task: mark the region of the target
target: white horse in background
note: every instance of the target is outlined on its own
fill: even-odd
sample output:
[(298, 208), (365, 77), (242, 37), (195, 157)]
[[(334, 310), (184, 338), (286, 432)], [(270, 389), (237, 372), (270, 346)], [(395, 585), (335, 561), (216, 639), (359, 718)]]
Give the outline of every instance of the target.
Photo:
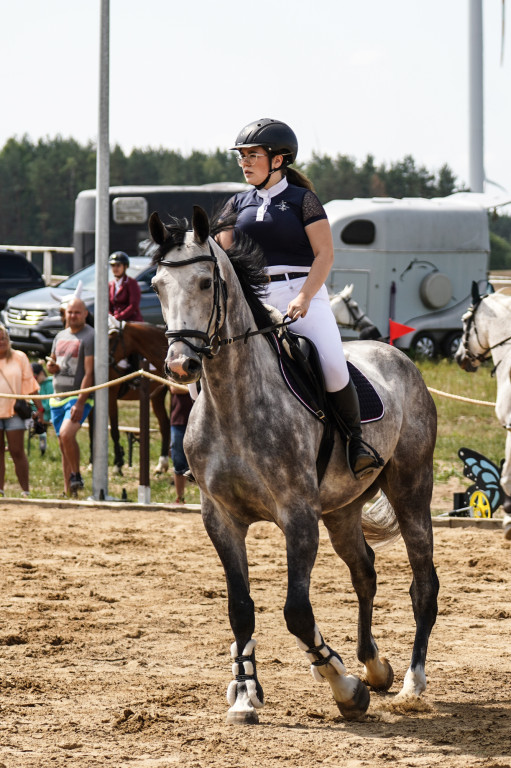
[(503, 526), (506, 539), (511, 540), (511, 296), (500, 293), (496, 293), (480, 296), (477, 283), (472, 284), (472, 305), (463, 316), (463, 336), (455, 356), (456, 361), (466, 372), (475, 372), (482, 363), (492, 358), (497, 382), (497, 398), (495, 412), (499, 422), (507, 431), (505, 450), (505, 459), (501, 473), (500, 484), (506, 496), (503, 503), (505, 514)]
[(358, 304), (352, 297), (354, 286), (352, 283), (344, 287), (340, 292), (330, 297), (330, 304), (338, 325), (347, 328), (351, 328), (359, 332), (359, 339), (385, 340), (376, 326), (360, 308)]

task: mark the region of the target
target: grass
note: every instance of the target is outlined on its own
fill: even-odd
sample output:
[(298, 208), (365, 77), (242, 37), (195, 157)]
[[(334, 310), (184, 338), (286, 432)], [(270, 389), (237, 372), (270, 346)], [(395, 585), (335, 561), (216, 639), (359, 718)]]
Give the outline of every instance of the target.
[[(438, 413), (438, 436), (434, 459), (435, 484), (442, 484), (454, 477), (459, 479), (461, 488), (469, 484), (463, 476), (463, 466), (457, 451), (464, 446), (480, 452), (498, 465), (504, 456), (505, 432), (497, 422), (493, 408), (465, 403), (434, 395)], [(435, 362), (427, 361), (417, 363), (427, 385), (439, 390), (476, 399), (495, 402), (496, 397), (496, 382), (491, 376), (491, 365), (484, 366), (475, 374), (464, 373), (454, 362), (443, 359)], [(48, 431), (48, 447), (44, 456), (40, 455), (37, 436), (30, 441), (30, 480), (32, 496), (42, 498), (58, 498), (63, 490), (60, 452), (56, 438), (51, 427)], [(112, 468), (109, 474), (109, 495), (120, 499), (124, 489), (130, 501), (138, 501), (139, 470), (138, 465), (138, 444), (134, 446), (133, 467), (129, 468), (127, 438), (122, 436), (126, 463), (123, 477), (114, 476)], [(176, 495), (171, 480), (172, 470), (158, 478), (151, 475), (151, 501), (157, 503), (175, 502)], [(138, 404), (134, 402), (119, 403), (119, 423), (128, 426), (138, 426)], [(5, 491), (7, 496), (20, 496), (20, 489), (16, 479), (12, 462), (7, 455)], [(159, 432), (150, 433), (151, 468), (157, 464), (159, 453)], [(79, 434), (83, 468), (88, 460), (88, 430), (82, 429)], [(189, 503), (199, 503), (199, 492), (195, 486), (187, 485), (185, 497)], [(86, 498), (92, 491), (92, 472), (85, 470), (84, 474), (85, 488), (81, 495)], [(151, 412), (151, 428), (157, 429), (156, 420)], [(110, 440), (110, 468), (113, 464), (112, 444)]]
[[(53, 428), (49, 426), (47, 434), (47, 449), (42, 457), (39, 448), (39, 439), (37, 435), (26, 441), (29, 445), (28, 452), (30, 471), (30, 482), (31, 496), (37, 498), (59, 498), (64, 490), (60, 450)], [(133, 446), (133, 467), (128, 467), (128, 441), (126, 435), (121, 435), (121, 442), (125, 451), (123, 477), (115, 475), (113, 469), (113, 442), (109, 440), (109, 478), (108, 495), (120, 499), (125, 490), (129, 502), (138, 502), (139, 470), (139, 448), (137, 442)], [(151, 495), (151, 502), (160, 503), (175, 502), (176, 496), (174, 487), (171, 483), (173, 476), (172, 467), (168, 473), (156, 477), (151, 473), (150, 477)], [(85, 489), (79, 493), (80, 498), (87, 498), (92, 492), (92, 471), (87, 469), (89, 454), (89, 438), (88, 429), (84, 427), (78, 432), (78, 441), (80, 446), (82, 475), (85, 483)], [(138, 426), (138, 402), (119, 402), (119, 423), (126, 426)], [(16, 478), (12, 461), (6, 453), (6, 480), (4, 488), (7, 497), (21, 496), (21, 491)], [(160, 452), (160, 441), (157, 421), (151, 411), (150, 427), (156, 431), (151, 432), (150, 447), (150, 468), (156, 467)], [(188, 503), (199, 503), (199, 492), (196, 486), (187, 483), (185, 499)]]

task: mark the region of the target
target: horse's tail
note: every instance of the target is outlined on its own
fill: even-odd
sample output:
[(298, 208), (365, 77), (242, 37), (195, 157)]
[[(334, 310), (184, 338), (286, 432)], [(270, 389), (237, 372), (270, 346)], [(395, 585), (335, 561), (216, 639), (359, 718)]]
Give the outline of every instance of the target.
[(380, 496), (368, 509), (363, 511), (362, 516), (362, 526), (364, 535), (368, 544), (375, 549), (391, 544), (400, 537), (400, 528), (394, 510), (385, 494), (382, 491)]

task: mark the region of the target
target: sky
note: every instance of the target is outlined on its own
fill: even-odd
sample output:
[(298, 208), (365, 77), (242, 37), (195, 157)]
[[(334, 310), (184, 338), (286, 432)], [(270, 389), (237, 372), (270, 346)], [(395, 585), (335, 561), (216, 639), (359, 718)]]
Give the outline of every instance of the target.
[[(469, 0), (258, 0), (254, 3), (225, 0), (110, 0), (110, 145), (119, 144), (127, 154), (134, 148), (162, 147), (188, 154), (194, 150), (211, 151), (231, 147), (241, 127), (259, 117), (274, 117), (289, 123), (299, 138), (299, 160), (306, 161), (314, 154), (348, 155), (360, 163), (371, 153), (377, 163), (390, 164), (412, 154), (417, 164), (435, 172), (446, 162), (463, 185), (469, 183), (468, 42)], [(28, 136), (32, 141), (56, 137), (73, 138), (83, 144), (98, 138), (100, 0), (0, 0), (0, 149), (10, 137)], [(511, 193), (511, 8), (509, 2), (503, 64), (501, 60), (502, 0), (483, 0), (485, 176)]]

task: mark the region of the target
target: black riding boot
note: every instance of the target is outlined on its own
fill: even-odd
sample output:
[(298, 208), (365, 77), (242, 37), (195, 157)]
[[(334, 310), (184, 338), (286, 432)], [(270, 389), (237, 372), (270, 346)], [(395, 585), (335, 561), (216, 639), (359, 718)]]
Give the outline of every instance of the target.
[(376, 456), (368, 451), (362, 440), (362, 433), (360, 419), (360, 411), (358, 395), (354, 384), (350, 377), (349, 383), (340, 391), (326, 393), (333, 408), (334, 414), (342, 434), (345, 438), (348, 431), (347, 446), (347, 454), (350, 467), (355, 479), (361, 479), (381, 466)]

